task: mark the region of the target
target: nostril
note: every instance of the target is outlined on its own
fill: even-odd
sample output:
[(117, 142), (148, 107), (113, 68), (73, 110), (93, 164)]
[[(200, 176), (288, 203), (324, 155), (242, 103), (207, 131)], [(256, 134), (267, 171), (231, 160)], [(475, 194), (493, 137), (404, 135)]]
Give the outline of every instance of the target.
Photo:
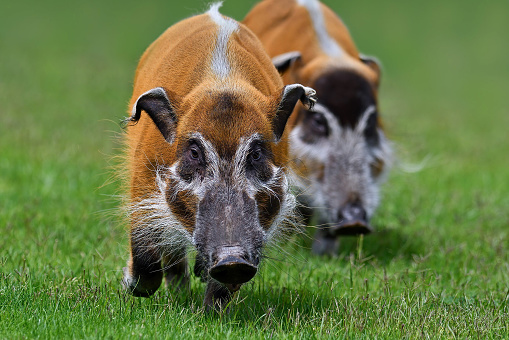
[(216, 280), (224, 284), (241, 284), (250, 280), (257, 273), (257, 263), (253, 263), (244, 248), (238, 245), (229, 245), (227, 246), (220, 246), (216, 248), (216, 251), (213, 257), (214, 259), (213, 265), (210, 267), (209, 272), (210, 276)]
[(224, 284), (241, 284), (247, 282), (255, 275), (257, 271), (257, 267), (251, 263), (239, 257), (229, 255), (231, 256), (226, 257), (219, 260), (209, 271), (210, 276), (216, 280)]
[(343, 208), (340, 211), (338, 215), (339, 220), (352, 221), (358, 220), (359, 221), (367, 221), (367, 214), (364, 208), (360, 205), (356, 203), (352, 204), (348, 204)]
[(367, 218), (367, 214), (365, 210), (360, 206), (353, 206), (352, 209), (352, 215), (353, 215), (358, 218), (362, 220), (366, 220)]
[(369, 226), (367, 214), (365, 210), (360, 204), (356, 203), (348, 203), (342, 208), (338, 214), (338, 225), (330, 231), (334, 235), (350, 235), (367, 234), (372, 232), (372, 228)]

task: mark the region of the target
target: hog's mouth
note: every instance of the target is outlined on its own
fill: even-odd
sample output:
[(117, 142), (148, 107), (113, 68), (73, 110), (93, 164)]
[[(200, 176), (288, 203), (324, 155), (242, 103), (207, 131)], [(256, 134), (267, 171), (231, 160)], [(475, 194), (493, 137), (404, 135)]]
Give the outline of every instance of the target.
[(344, 221), (339, 223), (327, 229), (332, 236), (355, 236), (369, 234), (373, 232), (373, 228), (366, 221), (358, 220), (348, 220), (350, 221)]

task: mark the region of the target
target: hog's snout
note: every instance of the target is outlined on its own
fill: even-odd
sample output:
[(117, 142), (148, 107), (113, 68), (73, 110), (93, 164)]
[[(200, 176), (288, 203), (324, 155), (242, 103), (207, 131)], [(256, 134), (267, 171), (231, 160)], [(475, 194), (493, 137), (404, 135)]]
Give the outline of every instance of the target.
[(368, 234), (372, 232), (372, 227), (369, 225), (366, 210), (358, 203), (348, 203), (340, 209), (338, 217), (339, 222), (338, 225), (331, 229), (334, 235), (351, 235)]
[(253, 278), (257, 271), (257, 266), (249, 262), (241, 247), (233, 246), (224, 246), (218, 252), (217, 259), (214, 264), (209, 270), (209, 275), (216, 280), (224, 284), (241, 284), (247, 282), (252, 278)]
[(212, 267), (209, 272), (210, 276), (216, 280), (224, 284), (241, 284), (247, 282), (253, 278), (257, 271), (257, 267), (242, 259), (237, 257), (229, 256)]

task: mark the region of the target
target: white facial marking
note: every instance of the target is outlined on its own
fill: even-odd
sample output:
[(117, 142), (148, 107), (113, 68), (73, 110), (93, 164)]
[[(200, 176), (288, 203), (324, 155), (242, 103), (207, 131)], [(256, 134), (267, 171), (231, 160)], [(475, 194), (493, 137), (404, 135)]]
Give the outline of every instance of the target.
[(223, 79), (228, 77), (231, 70), (231, 66), (228, 57), (228, 42), (231, 35), (239, 29), (238, 23), (230, 18), (225, 18), (218, 12), (223, 2), (219, 2), (212, 5), (208, 12), (207, 12), (213, 21), (219, 26), (214, 50), (213, 53), (211, 65), (212, 70), (219, 78)]
[[(246, 138), (241, 138), (240, 142), (235, 154), (234, 161), (234, 170), (233, 174), (234, 178), (234, 183), (239, 184), (246, 181), (243, 180), (246, 174), (245, 171), (245, 165), (247, 161), (249, 154), (251, 144), (256, 140), (260, 139), (262, 137), (257, 133), (256, 133)], [(248, 185), (240, 190), (246, 190), (250, 198), (254, 199), (255, 191)]]
[(321, 48), (328, 56), (333, 57), (338, 57), (343, 56), (344, 52), (334, 39), (328, 34), (325, 23), (324, 19), (323, 14), (320, 8), (320, 4), (318, 0), (297, 0), (298, 4), (306, 8), (311, 18), (315, 32)]
[(362, 133), (366, 128), (367, 123), (368, 119), (372, 113), (373, 114), (376, 110), (376, 109), (375, 105), (370, 105), (364, 112), (360, 118), (358, 123), (355, 129), (358, 133)]
[[(333, 149), (331, 142), (327, 139), (323, 139), (313, 144), (303, 142), (299, 136), (302, 134), (302, 127), (298, 124), (290, 134), (290, 146), (291, 152), (299, 158), (310, 159), (322, 163), (326, 163), (329, 156), (329, 149)], [(341, 132), (341, 128), (333, 114), (324, 106), (317, 102), (313, 108), (313, 112), (319, 112), (326, 118), (330, 131), (330, 136), (340, 136)]]
[(203, 198), (208, 188), (214, 184), (214, 182), (218, 181), (220, 177), (220, 163), (221, 163), (219, 155), (211, 142), (205, 139), (200, 133), (196, 132), (189, 136), (193, 139), (198, 140), (203, 148), (204, 154), (207, 164), (207, 171), (209, 175), (202, 178), (195, 177), (190, 183), (184, 180), (178, 175), (177, 171), (180, 161), (177, 161), (173, 166), (168, 169), (167, 174), (175, 183), (175, 193), (186, 191), (191, 192), (200, 199)]
[[(136, 282), (129, 271), (128, 267), (124, 267), (123, 270), (123, 275), (122, 284), (124, 287), (126, 289), (130, 291), (134, 290), (136, 287)], [(129, 267), (129, 262), (127, 264)]]
[(277, 168), (278, 172), (278, 176), (282, 177), (283, 189), (282, 188), (283, 196), (280, 202), (280, 208), (278, 213), (274, 219), (272, 224), (267, 232), (266, 236), (267, 242), (274, 244), (283, 239), (288, 235), (296, 231), (299, 224), (296, 214), (297, 201), (294, 195), (289, 188), (289, 180), (287, 175), (279, 168)]
[[(297, 224), (295, 217), (296, 199), (289, 189), (289, 180), (283, 168), (271, 164), (272, 176), (268, 181), (263, 182), (246, 175), (246, 164), (252, 143), (263, 138), (258, 133), (242, 138), (236, 151), (233, 161), (220, 158), (218, 153), (211, 142), (206, 139), (199, 133), (195, 131), (190, 137), (199, 141), (202, 146), (207, 163), (207, 175), (202, 178), (197, 177), (190, 182), (183, 180), (178, 173), (179, 160), (170, 166), (157, 166), (156, 173), (156, 189), (152, 196), (143, 199), (128, 207), (128, 213), (132, 216), (136, 216), (133, 232), (133, 238), (143, 243), (143, 240), (149, 240), (165, 254), (173, 254), (174, 250), (181, 252), (195, 244), (194, 236), (189, 233), (173, 213), (167, 202), (167, 180), (172, 178), (173, 191), (175, 195), (187, 191), (201, 199), (209, 189), (213, 191), (218, 182), (225, 180), (224, 176), (232, 176), (230, 182), (238, 192), (246, 192), (251, 199), (255, 199), (256, 193), (265, 192), (277, 196), (275, 188), (279, 186), (283, 194), (280, 198), (280, 209), (268, 231), (262, 230), (264, 241), (273, 244), (285, 236), (290, 230), (294, 231)], [(130, 284), (129, 277), (126, 276), (126, 284)]]
[(131, 217), (134, 223), (132, 230), (132, 237), (141, 244), (146, 243), (143, 241), (148, 241), (159, 248), (164, 255), (175, 255), (175, 252), (183, 252), (192, 242), (192, 238), (190, 234), (173, 214), (166, 200), (166, 189), (167, 185), (164, 178), (172, 168), (159, 167), (156, 171), (156, 179), (157, 189), (152, 196), (143, 199), (128, 206), (127, 212)]
[(260, 134), (256, 133), (246, 138), (242, 138), (239, 146), (236, 152), (234, 164), (235, 164), (234, 173), (235, 183), (239, 183), (239, 190), (245, 191), (251, 199), (255, 199), (256, 194), (260, 192), (264, 192), (277, 197), (278, 196), (274, 191), (274, 187), (282, 186), (282, 190), (283, 195), (280, 199), (280, 208), (271, 225), (267, 232), (264, 231), (266, 242), (275, 243), (286, 235), (289, 230), (294, 230), (297, 223), (295, 218), (296, 200), (289, 188), (289, 181), (285, 172), (282, 168), (271, 164), (272, 176), (268, 181), (264, 182), (254, 179), (247, 180), (245, 172), (245, 164), (249, 155), (250, 147), (253, 142), (262, 138)]

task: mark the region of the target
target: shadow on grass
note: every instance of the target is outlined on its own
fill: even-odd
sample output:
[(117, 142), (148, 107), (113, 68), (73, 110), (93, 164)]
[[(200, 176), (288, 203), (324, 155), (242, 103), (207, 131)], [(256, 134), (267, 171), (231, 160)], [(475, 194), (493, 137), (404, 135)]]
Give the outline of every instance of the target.
[(262, 278), (258, 276), (258, 280), (247, 284), (234, 296), (227, 311), (207, 311), (202, 307), (203, 295), (205, 287), (204, 283), (200, 288), (196, 287), (190, 292), (177, 294), (173, 291), (164, 289), (154, 301), (157, 309), (164, 308), (166, 301), (176, 309), (184, 310), (205, 322), (210, 322), (216, 326), (220, 324), (232, 326), (242, 330), (250, 329), (258, 331), (279, 332), (283, 331), (288, 332), (294, 331), (296, 327), (315, 327), (313, 320), (330, 313), (333, 308), (336, 313), (344, 313), (343, 309), (339, 310), (338, 301), (343, 301), (343, 299), (332, 294), (326, 294), (326, 286), (316, 289), (307, 289), (303, 287), (296, 287), (292, 288), (270, 285)]
[(209, 319), (221, 319), (246, 323), (256, 323), (268, 316), (284, 319), (290, 317), (294, 317), (298, 314), (305, 318), (321, 312), (334, 306), (335, 294), (325, 294), (329, 287), (325, 285), (321, 287), (314, 287), (314, 290), (303, 287), (290, 287), (270, 285), (263, 277), (258, 277), (255, 281), (246, 284), (234, 296), (227, 311), (219, 311), (215, 310), (205, 311), (203, 301), (206, 285), (195, 280), (191, 289), (182, 291), (169, 287), (161, 287), (155, 294), (147, 298), (133, 297), (120, 288), (114, 289), (124, 308), (138, 314), (140, 309), (149, 312), (157, 313), (168, 309), (192, 314)]
[(263, 329), (273, 330), (274, 328), (282, 330), (290, 331), (295, 329), (297, 322), (301, 325), (310, 325), (313, 319), (324, 314), (332, 309), (337, 307), (335, 303), (338, 299), (332, 294), (326, 294), (304, 288), (270, 287), (264, 284), (260, 290), (257, 283), (251, 287), (246, 287), (233, 301), (231, 310), (227, 313), (226, 318), (232, 320), (245, 324), (254, 324)]
[[(400, 230), (387, 227), (381, 228), (371, 234), (362, 236), (346, 236), (340, 238), (340, 245), (338, 257), (348, 259), (351, 253), (357, 255), (361, 249), (363, 257), (373, 257), (382, 264), (387, 264), (396, 259), (410, 261), (413, 259), (413, 255), (425, 253), (425, 244), (420, 236), (407, 234)], [(310, 256), (316, 256), (311, 253), (312, 236), (304, 238), (301, 242), (303, 250), (308, 252)], [(308, 235), (313, 235), (315, 231), (314, 228), (307, 228)]]
[[(362, 242), (362, 251), (365, 257), (373, 256), (383, 264), (387, 264), (395, 259), (401, 259), (409, 261), (413, 259), (413, 255), (422, 254), (425, 250), (425, 245), (422, 238), (406, 234), (400, 230), (394, 229), (386, 228), (369, 235), (364, 236)], [(341, 239), (340, 255), (346, 255), (357, 251), (359, 244), (359, 237), (346, 237)]]
[[(213, 327), (228, 325), (243, 331), (252, 330), (274, 332), (291, 332), (297, 327), (303, 327), (311, 332), (317, 325), (315, 320), (331, 317), (338, 319), (346, 318), (352, 310), (366, 310), (373, 307), (366, 305), (374, 302), (364, 298), (369, 296), (368, 287), (361, 286), (366, 274), (363, 259), (374, 261), (383, 266), (395, 260), (412, 261), (414, 254), (422, 254), (425, 248), (421, 238), (390, 228), (379, 228), (377, 232), (363, 237), (346, 237), (341, 239), (341, 247), (337, 258), (320, 258), (312, 255), (310, 250), (311, 236), (296, 236), (281, 248), (274, 249), (263, 262), (265, 267), (255, 279), (243, 286), (233, 299), (228, 312), (205, 312), (203, 301), (206, 285), (196, 277), (192, 278), (190, 291), (180, 291), (162, 286), (152, 298), (144, 299), (126, 297), (128, 307), (136, 306), (151, 314), (163, 313), (163, 311), (171, 311), (168, 315), (178, 314), (186, 318), (196, 319), (205, 324), (210, 322)], [(378, 289), (384, 286), (384, 277), (375, 277), (380, 267), (375, 264), (375, 270), (368, 269), (370, 289)], [(351, 253), (357, 259), (361, 252), (361, 261), (355, 260), (351, 264)], [(349, 286), (349, 280), (353, 280), (353, 286)]]

